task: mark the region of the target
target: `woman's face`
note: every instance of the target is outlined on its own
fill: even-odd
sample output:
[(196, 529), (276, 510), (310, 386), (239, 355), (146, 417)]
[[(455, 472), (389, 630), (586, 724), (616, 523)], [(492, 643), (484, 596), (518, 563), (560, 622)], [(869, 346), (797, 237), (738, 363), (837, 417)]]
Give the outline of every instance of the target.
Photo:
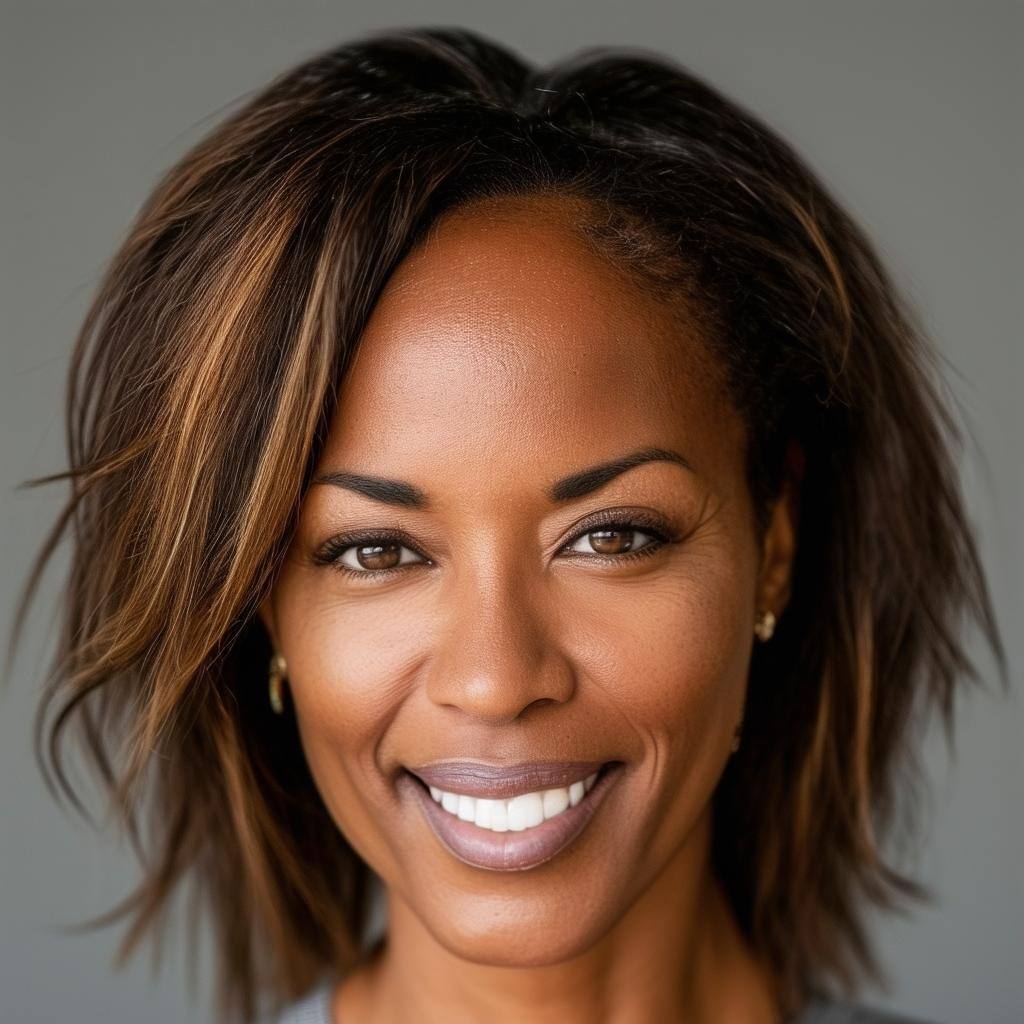
[[(449, 216), (390, 278), (342, 385), (337, 412), (286, 563), (262, 615), (288, 665), (288, 681), (306, 757), (327, 808), (353, 847), (444, 947), (475, 962), (524, 965), (555, 962), (585, 949), (606, 933), (685, 845), (705, 840), (709, 802), (741, 720), (755, 614), (771, 603), (778, 615), (787, 561), (786, 522), (775, 515), (761, 561), (743, 469), (743, 430), (696, 331), (579, 242), (558, 200), (482, 203)], [(558, 795), (521, 801), (518, 812), (555, 811), (543, 824), (494, 831), (447, 810), (409, 772), (465, 762), (502, 769), (528, 762), (618, 763), (574, 806)], [(457, 766), (441, 790), (498, 795), (561, 789), (538, 774), (513, 779), (503, 791), (481, 771)], [(555, 488), (556, 481), (652, 449), (664, 455), (616, 472), (596, 473)], [(564, 780), (590, 774), (586, 764)], [(489, 802), (492, 827), (501, 813)]]

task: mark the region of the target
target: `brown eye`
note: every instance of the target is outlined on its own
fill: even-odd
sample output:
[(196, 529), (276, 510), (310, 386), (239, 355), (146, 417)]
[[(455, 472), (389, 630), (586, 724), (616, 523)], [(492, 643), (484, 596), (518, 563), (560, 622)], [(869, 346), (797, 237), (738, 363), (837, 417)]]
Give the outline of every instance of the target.
[(652, 554), (664, 545), (669, 538), (662, 530), (649, 527), (644, 523), (624, 522), (611, 522), (590, 528), (581, 534), (566, 549), (579, 554), (590, 554), (624, 560), (646, 554)]
[[(407, 542), (404, 534), (392, 533), (356, 534), (340, 535), (325, 543), (313, 556), (315, 564), (328, 566), (353, 579), (380, 580), (416, 564), (433, 565), (432, 561)], [(649, 525), (641, 519), (637, 521), (617, 519), (600, 522), (579, 534), (564, 550), (617, 562), (622, 562), (654, 554), (673, 538), (669, 527)]]
[(347, 576), (372, 578), (385, 575), (414, 563), (427, 561), (398, 536), (376, 535), (355, 536), (349, 535), (334, 538), (323, 546), (314, 557), (317, 564), (328, 565)]
[(601, 554), (612, 555), (621, 554), (632, 549), (634, 536), (639, 531), (631, 530), (606, 529), (591, 531), (586, 535), (589, 539), (590, 545), (594, 551)]
[(357, 563), (361, 568), (372, 571), (389, 569), (397, 566), (401, 560), (402, 545), (395, 543), (386, 543), (355, 546), (349, 550), (354, 552)]

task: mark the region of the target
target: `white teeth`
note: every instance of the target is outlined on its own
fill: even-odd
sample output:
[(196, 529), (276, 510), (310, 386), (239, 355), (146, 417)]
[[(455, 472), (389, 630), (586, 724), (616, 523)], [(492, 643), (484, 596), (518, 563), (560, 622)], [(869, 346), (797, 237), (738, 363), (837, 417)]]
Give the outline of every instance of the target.
[(541, 824), (544, 819), (542, 793), (530, 793), (520, 795), (508, 801), (508, 825), (510, 830), (519, 831)]
[(543, 801), (543, 812), (545, 819), (552, 817), (564, 810), (570, 805), (568, 789), (562, 788), (544, 791), (542, 799)]
[(492, 823), (493, 801), (482, 799), (477, 799), (476, 803), (474, 823), (483, 828), (490, 828)]
[(521, 831), (534, 827), (576, 805), (593, 786), (598, 773), (594, 773), (584, 779), (567, 786), (524, 794), (508, 799), (485, 799), (447, 792), (433, 786), (429, 787), (431, 797), (447, 811), (461, 819), (494, 832)]
[(501, 800), (488, 800), (478, 799), (477, 804), (481, 803), (490, 805), (491, 822), (489, 827), (492, 831), (499, 832), (508, 831), (507, 812), (507, 801)]

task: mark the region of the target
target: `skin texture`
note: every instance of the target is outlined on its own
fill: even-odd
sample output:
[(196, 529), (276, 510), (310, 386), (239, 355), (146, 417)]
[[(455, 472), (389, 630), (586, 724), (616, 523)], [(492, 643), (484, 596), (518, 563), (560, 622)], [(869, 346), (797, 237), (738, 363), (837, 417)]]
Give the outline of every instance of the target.
[[(329, 483), (310, 487), (287, 560), (261, 615), (288, 667), (288, 684), (309, 766), (336, 824), (389, 889), (389, 938), (373, 959), (336, 989), (333, 1010), (341, 1024), (387, 1021), (615, 1023), (675, 1020), (764, 1024), (777, 1019), (771, 976), (746, 947), (709, 866), (710, 800), (742, 717), (755, 618), (761, 608), (782, 615), (794, 549), (794, 515), (785, 491), (759, 550), (743, 470), (744, 431), (695, 325), (580, 242), (566, 200), (533, 198), (482, 202), (447, 216), (393, 274), (374, 312), (343, 388), (318, 472), (345, 470), (410, 482), (428, 495), (430, 510), (395, 508)], [(524, 872), (493, 872), (466, 865), (442, 847), (419, 810), (393, 784), (402, 767), (443, 757), (505, 763), (526, 760), (622, 760), (626, 766), (585, 830), (553, 860)], [(544, 492), (552, 480), (650, 445), (680, 453), (692, 468), (662, 460), (633, 467), (584, 498), (553, 504)], [(596, 549), (577, 525), (591, 513), (639, 511), (663, 518), (671, 538), (649, 557), (623, 560), (621, 552), (653, 542), (647, 525), (617, 533)], [(350, 578), (314, 557), (334, 535), (360, 530), (397, 530), (409, 539), (388, 555), (359, 544), (342, 557), (355, 570), (399, 565), (389, 576)]]

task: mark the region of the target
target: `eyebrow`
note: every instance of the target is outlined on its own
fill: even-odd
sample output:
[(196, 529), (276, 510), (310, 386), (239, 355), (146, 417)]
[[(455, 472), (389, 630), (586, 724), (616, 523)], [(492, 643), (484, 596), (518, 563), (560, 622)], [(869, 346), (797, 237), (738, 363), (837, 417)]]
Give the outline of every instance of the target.
[[(678, 464), (693, 472), (693, 466), (678, 452), (656, 447), (647, 447), (568, 475), (556, 481), (547, 488), (546, 495), (552, 503), (563, 503), (579, 499), (599, 489), (624, 472), (647, 462), (666, 461)], [(387, 505), (428, 511), (431, 507), (427, 494), (408, 482), (341, 470), (335, 470), (316, 476), (311, 484), (326, 484), (346, 489)]]

